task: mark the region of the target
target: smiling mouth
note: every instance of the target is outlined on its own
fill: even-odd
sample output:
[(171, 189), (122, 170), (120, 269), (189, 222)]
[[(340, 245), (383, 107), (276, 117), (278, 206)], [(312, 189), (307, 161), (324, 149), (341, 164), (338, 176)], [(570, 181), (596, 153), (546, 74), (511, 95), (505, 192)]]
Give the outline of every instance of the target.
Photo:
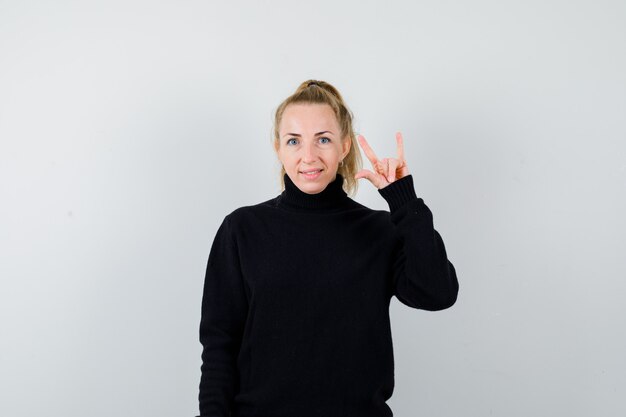
[(307, 174), (309, 175), (314, 174), (318, 172), (320, 172), (324, 169), (315, 169), (317, 170), (304, 171), (300, 171), (300, 173)]

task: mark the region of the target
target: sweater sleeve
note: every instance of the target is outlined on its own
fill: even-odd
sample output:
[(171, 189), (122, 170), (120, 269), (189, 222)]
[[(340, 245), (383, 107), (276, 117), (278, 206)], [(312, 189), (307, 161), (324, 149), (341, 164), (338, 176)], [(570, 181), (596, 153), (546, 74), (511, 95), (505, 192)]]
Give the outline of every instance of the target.
[(232, 232), (230, 215), (227, 215), (217, 231), (208, 258), (204, 284), (199, 333), (201, 343), (203, 347), (202, 354), (201, 377), (199, 388), (199, 403), (200, 417), (229, 417), (238, 385), (238, 377), (236, 361), (240, 346), (248, 307), (240, 266), (236, 242)]
[(412, 175), (408, 175), (378, 190), (389, 204), (391, 221), (396, 226), (397, 244), (394, 250), (392, 281), (393, 294), (404, 304), (410, 307), (432, 311), (442, 310), (451, 306), (456, 302), (459, 286), (454, 266), (448, 259), (442, 238), (433, 226), (433, 215), (422, 199), (416, 196)]

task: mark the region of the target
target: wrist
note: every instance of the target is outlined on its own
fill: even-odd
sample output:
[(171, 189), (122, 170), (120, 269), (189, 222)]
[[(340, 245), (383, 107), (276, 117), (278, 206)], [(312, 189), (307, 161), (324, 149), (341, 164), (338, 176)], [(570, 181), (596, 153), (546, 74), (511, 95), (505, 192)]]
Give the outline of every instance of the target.
[(418, 200), (418, 198), (416, 194), (412, 175), (410, 174), (401, 178), (378, 190), (381, 195), (388, 203), (391, 211), (394, 211), (401, 206), (410, 201)]

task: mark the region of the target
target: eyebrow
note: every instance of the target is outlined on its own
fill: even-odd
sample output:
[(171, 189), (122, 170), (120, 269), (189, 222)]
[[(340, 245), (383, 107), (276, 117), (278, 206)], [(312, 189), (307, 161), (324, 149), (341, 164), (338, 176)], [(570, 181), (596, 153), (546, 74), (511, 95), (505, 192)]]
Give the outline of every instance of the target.
[[(292, 136), (301, 137), (301, 135), (296, 133), (288, 133), (282, 136), (284, 137), (290, 135)], [(327, 133), (334, 134), (330, 131), (323, 131), (315, 134), (315, 136), (316, 136)]]

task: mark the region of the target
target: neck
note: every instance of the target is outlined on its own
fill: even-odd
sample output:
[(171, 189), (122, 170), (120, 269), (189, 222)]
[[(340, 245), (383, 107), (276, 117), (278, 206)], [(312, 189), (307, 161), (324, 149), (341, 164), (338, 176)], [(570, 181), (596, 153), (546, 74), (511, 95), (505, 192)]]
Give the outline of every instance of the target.
[(344, 177), (337, 172), (335, 179), (328, 184), (325, 189), (318, 193), (314, 194), (308, 194), (299, 189), (286, 173), (284, 175), (285, 188), (279, 198), (279, 205), (286, 209), (298, 211), (315, 211), (319, 212), (328, 211), (334, 211), (346, 206), (350, 200), (343, 188)]

